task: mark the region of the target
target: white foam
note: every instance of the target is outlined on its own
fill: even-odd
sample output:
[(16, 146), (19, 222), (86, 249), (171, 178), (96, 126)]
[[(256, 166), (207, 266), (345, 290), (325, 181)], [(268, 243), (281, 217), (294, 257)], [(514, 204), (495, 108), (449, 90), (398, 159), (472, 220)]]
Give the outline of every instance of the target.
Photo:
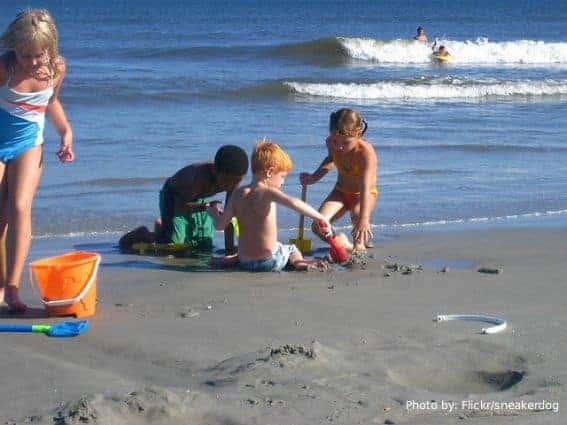
[(291, 91), (297, 94), (318, 97), (369, 100), (432, 100), (465, 99), (501, 98), (519, 97), (530, 98), (539, 97), (562, 96), (567, 95), (567, 80), (556, 80), (552, 79), (538, 80), (459, 79), (455, 78), (418, 79), (389, 81), (370, 83), (311, 83), (288, 81), (284, 83)]
[[(408, 228), (438, 226), (442, 226), (460, 224), (511, 221), (526, 219), (551, 217), (567, 215), (567, 209), (552, 210), (519, 214), (514, 214), (502, 216), (464, 218), (449, 220), (436, 220), (419, 222), (381, 224), (372, 224), (371, 227), (377, 229)], [(110, 230), (106, 231), (95, 231), (73, 232), (57, 234), (53, 233), (47, 233), (33, 236), (33, 239), (72, 238), (86, 238), (106, 236), (113, 236), (125, 234), (123, 230)], [(334, 225), (335, 230), (346, 230), (353, 229), (351, 225), (340, 226)], [(284, 230), (291, 231), (297, 231), (297, 227), (291, 227)]]
[(49, 233), (34, 235), (31, 238), (36, 240), (58, 238), (84, 238), (106, 236), (113, 236), (120, 235), (124, 233), (123, 231), (112, 231), (97, 231), (73, 232), (57, 234), (55, 233)]
[[(490, 42), (485, 37), (472, 41), (439, 40), (438, 45), (445, 45), (453, 57), (451, 63), (458, 64), (567, 64), (567, 43), (558, 42), (554, 43), (531, 40), (519, 40), (503, 42)], [(352, 38), (338, 37), (339, 42), (350, 58), (383, 63), (410, 64), (431, 63), (431, 43), (411, 42), (404, 40), (382, 41), (370, 38)]]
[(527, 219), (547, 217), (556, 216), (567, 215), (567, 209), (561, 210), (552, 210), (541, 212), (535, 212), (519, 214), (514, 214), (502, 216), (482, 217), (477, 217), (448, 220), (442, 220), (421, 222), (409, 223), (383, 224), (384, 225), (373, 225), (373, 227), (382, 228), (408, 228), (419, 227), (444, 226), (457, 224), (478, 223), (485, 223), (509, 221), (523, 220)]
[[(537, 218), (542, 218), (567, 215), (567, 209), (561, 210), (552, 210), (540, 212), (534, 212), (519, 214), (514, 214), (502, 216), (495, 216), (464, 218), (448, 220), (435, 220), (420, 222), (397, 223), (385, 224), (370, 224), (373, 229), (387, 230), (390, 229), (407, 229), (425, 227), (439, 227), (455, 225), (460, 225), (486, 223), (494, 223), (511, 221), (526, 220)], [(334, 224), (333, 226), (334, 230), (347, 231), (353, 228), (351, 225), (338, 226)], [(298, 229), (295, 227), (288, 230), (294, 231)]]

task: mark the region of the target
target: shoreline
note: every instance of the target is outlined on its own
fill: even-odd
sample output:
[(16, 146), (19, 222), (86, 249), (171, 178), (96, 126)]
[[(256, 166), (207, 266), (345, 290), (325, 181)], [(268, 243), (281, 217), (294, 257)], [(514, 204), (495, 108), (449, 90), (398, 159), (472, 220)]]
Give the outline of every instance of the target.
[[(501, 217), (475, 218), (451, 220), (440, 220), (418, 223), (409, 223), (373, 224), (372, 229), (378, 236), (379, 242), (409, 235), (425, 233), (445, 233), (509, 229), (529, 229), (562, 228), (567, 227), (567, 210), (559, 210), (552, 213), (535, 213), (519, 214)], [(118, 239), (127, 232), (134, 228), (130, 227), (122, 231), (90, 232), (74, 232), (70, 234), (57, 235), (49, 234), (32, 236), (32, 255), (35, 243), (43, 243), (39, 241), (51, 241), (59, 245), (65, 245), (65, 241), (81, 244), (91, 241), (95, 243), (100, 242), (108, 244), (118, 243)], [(279, 236), (280, 242), (296, 236), (298, 227), (294, 227), (286, 229), (279, 229)], [(216, 231), (214, 243), (216, 247), (222, 246), (224, 242), (221, 231)], [(337, 230), (348, 233), (351, 227), (350, 225), (337, 225)], [(306, 234), (313, 236), (306, 225)]]
[[(303, 273), (297, 272), (254, 274), (238, 271), (212, 271), (189, 264), (191, 260), (160, 258), (118, 254), (110, 243), (83, 240), (72, 247), (102, 251), (103, 260), (99, 274), (97, 315), (90, 319), (92, 329), (77, 338), (64, 339), (22, 334), (0, 334), (3, 381), (12, 384), (0, 387), (0, 423), (19, 424), (37, 414), (36, 423), (50, 424), (57, 415), (70, 423), (82, 414), (86, 423), (257, 423), (302, 424), (326, 422), (353, 423), (448, 424), (465, 419), (478, 424), (559, 424), (567, 399), (563, 383), (567, 380), (567, 317), (560, 314), (567, 291), (564, 282), (566, 227), (491, 229), (456, 232), (414, 232), (390, 239), (380, 240), (364, 268)], [(480, 313), (500, 316), (508, 320), (508, 329), (495, 335), (479, 335), (481, 322), (433, 322), (436, 315)], [(21, 295), (34, 306), (31, 317), (18, 318), (0, 313), (4, 322), (53, 322), (65, 319), (42, 319), (40, 305), (23, 282)], [(34, 255), (57, 251), (70, 244), (34, 241)], [(423, 265), (423, 270), (405, 274), (385, 268), (386, 263)], [(558, 410), (520, 408), (537, 401), (557, 402)], [(501, 275), (479, 274), (478, 267), (502, 268)], [(508, 409), (491, 409), (479, 401), (507, 404)], [(449, 401), (461, 407), (448, 411)], [(422, 403), (437, 401), (437, 408)]]

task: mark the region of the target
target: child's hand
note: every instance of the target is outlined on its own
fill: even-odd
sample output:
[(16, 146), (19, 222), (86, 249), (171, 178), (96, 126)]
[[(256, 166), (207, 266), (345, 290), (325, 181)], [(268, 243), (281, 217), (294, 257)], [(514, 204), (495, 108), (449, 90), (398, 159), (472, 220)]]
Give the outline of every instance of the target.
[(211, 216), (216, 217), (220, 216), (221, 215), (223, 211), (220, 207), (221, 202), (219, 201), (212, 201), (214, 202), (207, 203), (206, 206), (206, 210)]
[(61, 138), (60, 147), (59, 151), (56, 154), (60, 161), (60, 162), (64, 163), (73, 161), (75, 156), (72, 147), (72, 141), (70, 136), (65, 136)]
[(364, 223), (360, 222), (354, 226), (352, 233), (353, 238), (353, 242), (355, 246), (359, 243), (366, 244), (369, 240), (373, 239), (373, 234), (369, 222)]
[(331, 224), (327, 218), (323, 216), (323, 218), (319, 220), (319, 227), (324, 237), (332, 236), (332, 229)]
[(313, 183), (312, 175), (309, 173), (304, 172), (300, 173), (299, 177), (301, 185), (305, 186)]

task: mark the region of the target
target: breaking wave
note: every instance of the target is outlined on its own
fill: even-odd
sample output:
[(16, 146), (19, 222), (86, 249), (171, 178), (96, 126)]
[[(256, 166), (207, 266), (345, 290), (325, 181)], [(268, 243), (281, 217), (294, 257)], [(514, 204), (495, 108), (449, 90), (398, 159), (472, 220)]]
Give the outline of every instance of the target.
[[(554, 43), (531, 40), (519, 40), (503, 42), (491, 42), (484, 38), (470, 41), (439, 40), (439, 44), (446, 45), (452, 56), (452, 64), (489, 64), (493, 65), (510, 64), (567, 64), (567, 43), (561, 42)], [(430, 63), (432, 59), (431, 54), (431, 48), (429, 44), (404, 40), (383, 41), (370, 38), (347, 38), (339, 37), (340, 51), (345, 52), (347, 56), (354, 59), (384, 63), (409, 64)]]
[(451, 77), (443, 78), (422, 78), (368, 82), (313, 82), (285, 81), (281, 83), (293, 94), (314, 97), (381, 101), (394, 100), (458, 100), (475, 99), (479, 100), (500, 99), (519, 99), (532, 100), (546, 98), (562, 98), (567, 96), (567, 80), (556, 80), (552, 79), (538, 80), (532, 80), (526, 79), (518, 80), (479, 79), (455, 78)]

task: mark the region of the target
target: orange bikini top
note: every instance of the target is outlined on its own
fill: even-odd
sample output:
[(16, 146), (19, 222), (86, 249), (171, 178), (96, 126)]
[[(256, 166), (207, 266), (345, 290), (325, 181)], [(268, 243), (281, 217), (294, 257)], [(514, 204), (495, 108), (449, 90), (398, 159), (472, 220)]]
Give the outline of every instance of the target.
[(359, 162), (354, 162), (351, 168), (346, 168), (338, 159), (335, 153), (333, 151), (332, 153), (332, 158), (335, 165), (340, 172), (353, 177), (360, 177), (362, 173), (361, 166), (357, 163)]

